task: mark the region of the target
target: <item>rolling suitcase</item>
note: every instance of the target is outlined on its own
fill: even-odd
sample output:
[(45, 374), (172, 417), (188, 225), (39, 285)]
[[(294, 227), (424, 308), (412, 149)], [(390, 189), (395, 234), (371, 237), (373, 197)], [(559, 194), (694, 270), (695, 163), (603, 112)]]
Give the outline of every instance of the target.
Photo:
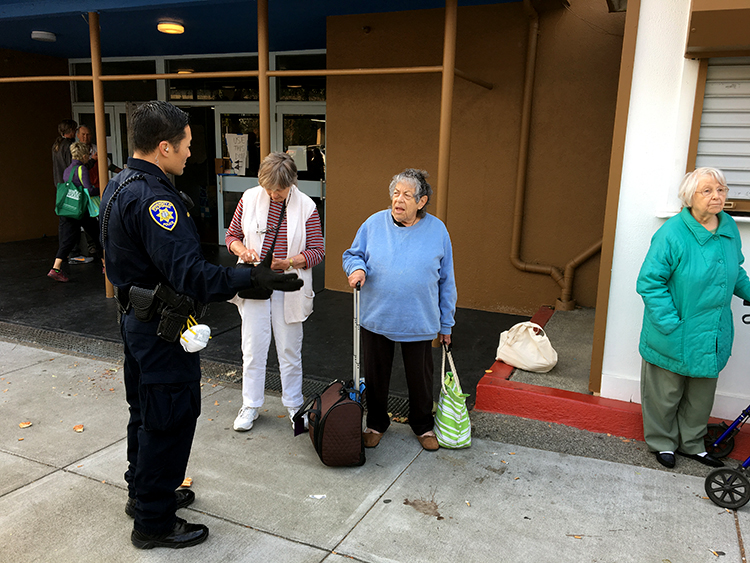
[(295, 436), (304, 433), (304, 416), (308, 415), (308, 432), (315, 450), (323, 463), (329, 466), (359, 466), (365, 464), (365, 452), (362, 431), (363, 408), (361, 398), (364, 391), (364, 381), (360, 376), (360, 330), (359, 319), (360, 287), (358, 283), (354, 293), (354, 335), (353, 358), (353, 379), (346, 383), (338, 380), (332, 382), (322, 393), (311, 396), (293, 418), (295, 425)]

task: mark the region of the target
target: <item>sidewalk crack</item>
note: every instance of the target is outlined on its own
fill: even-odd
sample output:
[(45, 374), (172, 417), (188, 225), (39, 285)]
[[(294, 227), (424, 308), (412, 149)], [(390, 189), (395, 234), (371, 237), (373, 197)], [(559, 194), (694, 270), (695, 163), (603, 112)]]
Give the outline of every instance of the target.
[(738, 517), (736, 509), (733, 512), (735, 523), (738, 540), (738, 543), (742, 562), (746, 563), (746, 558), (744, 546)]

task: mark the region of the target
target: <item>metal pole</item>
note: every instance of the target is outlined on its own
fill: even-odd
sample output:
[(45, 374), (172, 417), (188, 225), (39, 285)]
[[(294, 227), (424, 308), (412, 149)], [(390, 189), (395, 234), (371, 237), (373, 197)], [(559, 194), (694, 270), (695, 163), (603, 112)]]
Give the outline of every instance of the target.
[[(97, 142), (98, 160), (99, 181), (101, 192), (106, 187), (108, 176), (106, 130), (104, 105), (103, 84), (100, 79), (102, 69), (99, 16), (97, 12), (88, 12), (89, 24), (92, 68), (92, 78), (94, 101), (96, 138)], [(114, 289), (109, 279), (105, 278), (106, 298), (114, 298)]]
[(259, 105), (259, 118), (260, 156), (261, 160), (271, 152), (270, 147), (270, 99), (268, 69), (269, 63), (268, 22), (268, 0), (258, 0), (258, 55)]
[(438, 176), (437, 187), (437, 217), (447, 224), (447, 213), (450, 148), (453, 94), (455, 71), (455, 58), (457, 15), (457, 0), (446, 0), (443, 67), (442, 76), (441, 103), (439, 134)]

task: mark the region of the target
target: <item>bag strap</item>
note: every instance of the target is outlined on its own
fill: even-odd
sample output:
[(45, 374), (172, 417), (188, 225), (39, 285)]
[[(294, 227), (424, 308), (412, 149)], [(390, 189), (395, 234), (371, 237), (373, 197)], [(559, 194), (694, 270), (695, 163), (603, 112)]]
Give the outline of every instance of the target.
[(441, 387), (444, 393), (446, 392), (445, 383), (445, 361), (447, 356), (450, 365), (453, 378), (456, 383), (459, 393), (462, 393), (462, 390), (460, 382), (455, 366), (451, 351), (449, 350), (447, 345), (444, 343), (442, 347), (442, 357), (441, 380)]
[(76, 170), (77, 169), (73, 168), (70, 173), (69, 178), (67, 182), (68, 183), (72, 183), (73, 177), (75, 174)]
[(279, 231), (286, 213), (286, 200), (284, 200), (280, 217), (279, 221), (277, 225), (272, 243), (268, 253), (273, 256), (273, 253), (275, 246), (278, 234)]

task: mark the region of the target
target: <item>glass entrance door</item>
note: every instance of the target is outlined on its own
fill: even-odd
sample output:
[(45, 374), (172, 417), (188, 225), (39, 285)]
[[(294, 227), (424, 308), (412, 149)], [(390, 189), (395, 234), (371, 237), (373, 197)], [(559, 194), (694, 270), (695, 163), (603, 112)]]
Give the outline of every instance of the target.
[[(228, 112), (219, 112), (216, 125), (217, 153), (217, 184), (218, 228), (219, 244), (223, 245), (226, 233), (238, 203), (245, 190), (258, 185), (257, 174), (260, 163), (259, 118), (258, 113), (236, 113)], [(219, 166), (218, 158), (222, 159)]]
[[(120, 146), (119, 123), (114, 119), (117, 114), (114, 106), (105, 106), (105, 122), (107, 153), (109, 162), (121, 169), (126, 162), (120, 158)], [(96, 138), (95, 116), (93, 108), (85, 108), (76, 112), (76, 119), (79, 125), (85, 125), (91, 130), (92, 138), (92, 143), (98, 145)]]
[(277, 115), (277, 139), (281, 145), (278, 149), (292, 155), (298, 168), (298, 186), (301, 191), (314, 198), (323, 201), (325, 197), (325, 128), (326, 122), (325, 113), (313, 114), (289, 111)]

